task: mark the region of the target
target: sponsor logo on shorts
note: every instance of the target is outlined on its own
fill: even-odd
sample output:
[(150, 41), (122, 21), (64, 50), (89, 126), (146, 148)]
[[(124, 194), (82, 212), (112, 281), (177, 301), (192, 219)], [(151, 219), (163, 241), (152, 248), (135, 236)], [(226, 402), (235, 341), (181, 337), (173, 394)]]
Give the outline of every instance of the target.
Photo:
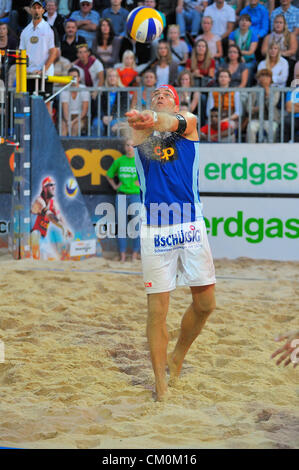
[(152, 287), (152, 282), (144, 282), (144, 284), (146, 288), (151, 287)]
[(162, 236), (158, 234), (154, 234), (154, 244), (155, 248), (162, 247), (172, 247), (182, 245), (190, 244), (196, 242), (201, 242), (200, 230), (196, 229), (194, 225), (190, 225), (188, 231), (179, 230), (175, 233), (171, 234), (167, 236)]

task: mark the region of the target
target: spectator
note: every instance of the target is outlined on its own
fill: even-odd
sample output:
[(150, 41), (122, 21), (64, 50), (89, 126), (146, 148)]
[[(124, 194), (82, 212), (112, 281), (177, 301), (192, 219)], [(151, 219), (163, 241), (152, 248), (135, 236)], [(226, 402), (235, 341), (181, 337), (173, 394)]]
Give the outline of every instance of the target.
[[(270, 89), (272, 82), (272, 72), (267, 69), (260, 69), (257, 74), (257, 80), (258, 86), (264, 88), (264, 102), (263, 125), (264, 133), (269, 134), (270, 124), (269, 118), (270, 98)], [(259, 93), (252, 93), (251, 100), (247, 101), (247, 105), (246, 107), (247, 113), (250, 113), (249, 102), (251, 106), (251, 120), (247, 126), (247, 143), (256, 143), (257, 137), (260, 128), (259, 111), (260, 113), (259, 102)], [(277, 134), (280, 114), (277, 106), (280, 98), (280, 92), (274, 92), (273, 97), (273, 108), (274, 112), (272, 124), (273, 134), (275, 143)], [(267, 141), (266, 136), (263, 141)]]
[(157, 77), (157, 81), (156, 85), (157, 87), (162, 84), (166, 84), (175, 85), (177, 79), (178, 73), (178, 67), (177, 63), (172, 60), (172, 56), (169, 43), (162, 39), (159, 43), (157, 50), (157, 60), (152, 66), (153, 70), (154, 70)]
[(76, 21), (70, 18), (66, 20), (64, 25), (65, 33), (64, 37), (62, 38), (61, 45), (61, 55), (66, 58), (71, 62), (74, 62), (77, 58), (77, 46), (81, 44), (85, 44), (85, 38), (79, 35), (78, 32), (77, 25)]
[(277, 42), (273, 42), (269, 44), (268, 52), (265, 60), (261, 61), (258, 65), (258, 71), (265, 68), (272, 71), (272, 76), (273, 84), (277, 86), (286, 86), (287, 81), (289, 73), (289, 66), (287, 60), (281, 56), (280, 50), (280, 46)]
[(240, 15), (247, 14), (251, 17), (252, 25), (251, 23), (251, 28), (258, 38), (258, 45), (256, 51), (256, 58), (258, 61), (262, 59), (261, 52), (262, 40), (269, 30), (269, 13), (267, 9), (263, 5), (259, 4), (259, 0), (249, 0), (249, 5), (245, 7), (245, 8), (241, 10)]
[(203, 39), (199, 39), (195, 44), (192, 51), (191, 58), (187, 60), (186, 67), (188, 69), (190, 69), (194, 80), (195, 86), (207, 86), (211, 79), (214, 79), (216, 66), (215, 61), (210, 55), (208, 46), (207, 42)]
[[(11, 32), (9, 27), (7, 23), (0, 23), (0, 49), (4, 50), (8, 49), (13, 50), (17, 49), (18, 45), (18, 41), (16, 36)], [(0, 78), (4, 80), (4, 67), (1, 67), (1, 62), (0, 64)], [(9, 68), (15, 61), (14, 58), (10, 57), (8, 59), (8, 64)]]
[(294, 60), (298, 46), (297, 39), (295, 33), (288, 30), (288, 28), (284, 14), (278, 14), (274, 19), (272, 32), (265, 37), (263, 42), (262, 49), (262, 53), (264, 57), (267, 52), (269, 43), (274, 41), (280, 44), (281, 55), (286, 58), (290, 57)]
[(185, 40), (180, 38), (180, 31), (179, 26), (174, 24), (169, 26), (168, 29), (167, 37), (170, 47), (172, 54), (172, 60), (178, 64), (179, 71), (183, 69), (189, 55), (189, 51), (188, 46)]
[(201, 19), (204, 8), (207, 6), (208, 2), (204, 0), (178, 0), (176, 11), (176, 22), (180, 29), (181, 38), (186, 38), (186, 32), (188, 31), (193, 39), (194, 41), (198, 34), (201, 22)]
[(218, 108), (215, 107), (210, 110), (210, 126), (208, 123), (200, 128), (200, 141), (217, 142), (235, 142), (234, 128), (230, 126), (229, 120), (224, 120), (219, 123)]
[[(297, 92), (293, 91), (286, 94), (286, 104), (285, 108), (288, 114), (285, 116), (284, 125), (284, 142), (289, 142), (292, 137), (292, 101), (293, 103), (293, 111), (294, 113), (293, 118), (294, 138), (295, 142), (299, 142), (299, 94), (297, 90)], [(294, 80), (297, 80), (297, 85), (299, 82), (299, 61), (295, 64), (294, 73)]]
[(62, 130), (61, 135), (65, 136), (69, 135), (74, 136), (80, 135), (87, 130), (87, 119), (89, 108), (89, 94), (85, 86), (80, 84), (80, 75), (78, 69), (74, 67), (69, 69), (68, 74), (72, 76), (77, 81), (72, 84), (72, 88), (78, 88), (84, 91), (74, 91), (66, 90), (62, 92), (60, 98), (62, 105)]
[(294, 7), (296, 6), (291, 5), (291, 0), (280, 0), (280, 2), (281, 6), (273, 10), (272, 14), (271, 15), (271, 30), (273, 30), (273, 28), (274, 18), (279, 14), (283, 14), (286, 20), (287, 25), (290, 32), (294, 32), (296, 36), (299, 34), (299, 8)]
[(113, 89), (108, 92), (102, 92), (101, 99), (101, 112), (100, 121), (98, 115), (93, 121), (93, 134), (97, 134), (98, 125), (100, 127), (101, 135), (109, 135), (110, 132), (116, 134), (119, 127), (122, 123), (124, 114), (128, 109), (128, 101), (127, 92), (123, 91), (124, 92), (111, 91), (116, 88), (121, 88), (122, 84), (120, 78), (116, 69), (109, 68), (106, 72), (105, 88), (106, 87)]
[(242, 14), (240, 18), (239, 24), (239, 28), (232, 32), (229, 37), (229, 41), (230, 45), (234, 44), (234, 43), (238, 46), (245, 61), (245, 64), (248, 70), (248, 85), (251, 86), (253, 81), (253, 74), (256, 67), (256, 63), (255, 52), (257, 48), (258, 44), (258, 38), (255, 32), (251, 28), (251, 19), (250, 15), (246, 14)]
[(138, 86), (140, 82), (140, 79), (138, 75), (138, 71), (136, 69), (135, 55), (130, 49), (124, 52), (122, 59), (122, 63), (120, 67), (116, 68), (121, 80), (123, 87), (135, 86), (133, 87)]
[[(140, 187), (135, 164), (133, 140), (129, 138), (125, 141), (126, 147), (126, 153), (114, 161), (107, 172), (106, 177), (113, 189), (117, 192), (115, 204), (116, 214), (119, 214), (120, 210), (119, 206), (122, 202), (122, 199), (125, 200), (125, 227), (118, 226), (118, 244), (120, 255), (120, 262), (126, 262), (127, 241), (127, 237), (122, 237), (123, 233), (129, 237), (131, 235), (127, 232), (128, 222), (127, 218), (128, 208), (132, 203), (136, 208), (136, 210), (139, 214), (141, 206), (140, 193)], [(137, 260), (140, 250), (140, 235), (133, 237), (133, 246), (132, 261)], [(119, 181), (117, 184), (114, 179), (117, 175)], [(139, 232), (138, 227), (135, 227), (137, 235)]]
[(100, 18), (99, 13), (92, 9), (93, 5), (92, 0), (80, 0), (80, 9), (72, 13), (71, 16), (72, 19), (76, 20), (79, 34), (84, 37), (85, 41), (90, 49), (95, 38), (97, 26), (99, 22)]
[(77, 2), (77, 0), (57, 0), (57, 10), (59, 14), (66, 18), (69, 17), (70, 13), (76, 9), (75, 5)]
[(236, 20), (236, 16), (235, 11), (232, 7), (226, 4), (224, 0), (215, 0), (213, 4), (207, 7), (204, 12), (204, 16), (210, 16), (213, 20), (212, 33), (216, 34), (221, 38), (224, 54), (225, 56), (227, 52), (228, 42), (228, 35), (232, 32)]
[[(229, 121), (230, 127), (235, 128), (236, 126), (236, 122), (242, 114), (242, 110), (239, 92), (218, 92), (214, 91), (209, 93), (207, 105), (207, 116), (211, 109), (215, 107), (218, 109), (222, 117), (221, 122)], [(224, 70), (220, 69), (217, 74), (217, 85), (225, 90), (230, 86), (231, 75), (229, 70)]]
[(194, 82), (193, 77), (190, 70), (185, 69), (180, 73), (177, 81), (178, 87), (183, 89), (184, 91), (179, 92), (180, 102), (184, 103), (188, 106), (188, 110), (194, 114), (198, 114), (198, 107), (200, 95), (198, 91), (194, 92), (188, 91), (188, 88), (194, 87)]
[[(157, 78), (155, 73), (153, 69), (148, 69), (142, 74), (141, 81), (141, 105), (142, 109), (148, 109), (150, 105), (151, 97), (151, 93), (154, 89), (156, 86)], [(136, 108), (137, 104), (140, 104), (137, 101), (138, 95), (135, 91), (132, 99), (131, 106), (132, 108)]]
[(90, 54), (90, 51), (87, 45), (78, 45), (77, 54), (78, 59), (73, 63), (79, 70), (81, 83), (88, 87), (96, 87), (103, 86), (104, 80), (104, 69), (102, 63), (95, 57)]
[(289, 85), (292, 77), (296, 60), (296, 55), (298, 44), (296, 36), (294, 32), (290, 32), (288, 29), (285, 17), (281, 14), (279, 14), (274, 18), (273, 27), (273, 31), (268, 35), (264, 39), (262, 47), (262, 55), (265, 56), (268, 50), (268, 46), (272, 41), (279, 43), (281, 51), (281, 55), (288, 61), (289, 65), (289, 78), (287, 82), (287, 86)]
[(8, 24), (9, 23), (11, 10), (12, 4), (12, 0), (0, 0), (0, 23), (4, 23)]
[[(44, 10), (42, 2), (33, 0), (30, 5), (30, 9), (32, 17), (32, 22), (21, 32), (19, 49), (26, 49), (29, 60), (29, 64), (27, 68), (28, 75), (29, 74), (41, 75), (44, 67), (45, 73), (50, 76), (54, 74), (54, 63), (57, 53), (54, 41), (54, 33), (51, 27), (43, 18)], [(45, 86), (45, 99), (52, 95), (53, 89), (53, 84), (46, 81)], [(27, 88), (29, 93), (32, 94), (35, 90), (35, 79), (29, 79), (27, 81)], [(47, 102), (47, 107), (50, 114), (52, 113), (51, 108), (51, 103)]]
[[(275, 2), (279, 0), (259, 0), (259, 3), (263, 6), (268, 10), (269, 16), (270, 16), (275, 6)], [(249, 4), (250, 0), (246, 0), (245, 5), (247, 6)]]
[(211, 16), (204, 16), (202, 19), (202, 24), (201, 22), (203, 32), (201, 35), (197, 36), (196, 41), (199, 39), (203, 39), (207, 42), (209, 49), (210, 55), (215, 59), (219, 59), (223, 56), (223, 52), (221, 40), (220, 36), (216, 34), (212, 33), (213, 20)]
[(109, 18), (112, 22), (115, 33), (118, 36), (124, 37), (126, 34), (126, 23), (127, 17), (129, 13), (126, 9), (121, 7), (122, 0), (110, 0), (111, 7), (103, 10), (102, 14), (102, 18)]
[(115, 34), (111, 20), (107, 18), (102, 18), (99, 23), (97, 28), (95, 40), (94, 39), (92, 50), (93, 54), (100, 60), (105, 68), (109, 68), (114, 66), (119, 60), (119, 55), (121, 42), (121, 38), (115, 35)]
[(57, 4), (56, 0), (46, 0), (46, 9), (47, 11), (45, 12), (44, 19), (49, 23), (51, 27), (55, 28), (58, 34), (59, 40), (60, 43), (64, 34), (64, 19), (57, 11)]
[(235, 44), (231, 44), (228, 49), (228, 55), (225, 62), (221, 68), (229, 70), (231, 76), (230, 85), (232, 87), (237, 87), (244, 88), (247, 86), (248, 76), (248, 70), (246, 66), (245, 62), (242, 62), (242, 57), (240, 48)]

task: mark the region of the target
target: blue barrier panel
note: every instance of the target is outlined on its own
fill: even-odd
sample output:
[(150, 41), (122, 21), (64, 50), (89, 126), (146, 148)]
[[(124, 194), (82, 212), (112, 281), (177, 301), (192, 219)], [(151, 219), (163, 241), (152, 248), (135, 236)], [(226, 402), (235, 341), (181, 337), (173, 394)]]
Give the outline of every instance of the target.
[(31, 240), (32, 256), (37, 259), (81, 259), (87, 256), (101, 255), (101, 246), (97, 240), (92, 222), (82, 194), (66, 157), (59, 137), (50, 117), (46, 107), (41, 97), (32, 96), (31, 101), (31, 136), (32, 142), (31, 161)]
[(8, 246), (8, 240), (10, 223), (11, 211), (11, 194), (9, 193), (4, 193), (0, 194), (0, 248), (7, 248)]
[(14, 121), (16, 133), (16, 139), (19, 143), (14, 152), (14, 172), (12, 190), (13, 197), (12, 201), (11, 218), (11, 227), (9, 240), (9, 244), (12, 254), (15, 259), (30, 257), (30, 117), (29, 94), (24, 93), (15, 95)]

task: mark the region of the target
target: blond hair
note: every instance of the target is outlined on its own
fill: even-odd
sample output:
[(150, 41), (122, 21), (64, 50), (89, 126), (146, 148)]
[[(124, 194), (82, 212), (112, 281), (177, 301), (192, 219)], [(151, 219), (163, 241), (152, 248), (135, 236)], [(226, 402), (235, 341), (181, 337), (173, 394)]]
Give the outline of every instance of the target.
[(118, 81), (117, 79), (117, 84), (116, 86), (120, 88), (121, 87), (123, 87), (123, 85), (119, 74), (117, 70), (113, 68), (107, 68), (106, 73), (105, 82), (105, 86), (107, 87), (111, 86), (108, 82), (108, 75), (112, 72), (116, 73), (117, 75)]
[(278, 47), (278, 53), (276, 61), (274, 65), (275, 65), (280, 61), (281, 55), (281, 49), (279, 43), (273, 41), (269, 44), (265, 62), (266, 66), (267, 69), (271, 70), (272, 68), (270, 64), (270, 60), (269, 53), (270, 50), (274, 45)]
[(124, 68), (124, 59), (125, 61), (126, 57), (130, 57), (129, 56), (133, 58), (133, 66), (134, 70), (136, 68), (136, 64), (135, 55), (133, 52), (134, 51), (129, 50), (125, 50), (122, 56), (122, 65)]
[(275, 32), (274, 29), (274, 24), (277, 18), (282, 18), (284, 23), (283, 38), (284, 36), (284, 44), (287, 50), (289, 48), (290, 42), (291, 34), (288, 28), (286, 20), (283, 14), (278, 14), (274, 19), (272, 33)]
[(178, 34), (180, 34), (180, 29), (179, 25), (175, 24), (171, 24), (173, 25), (169, 25), (167, 33), (167, 39), (169, 42), (170, 38), (170, 31), (173, 30), (177, 30)]

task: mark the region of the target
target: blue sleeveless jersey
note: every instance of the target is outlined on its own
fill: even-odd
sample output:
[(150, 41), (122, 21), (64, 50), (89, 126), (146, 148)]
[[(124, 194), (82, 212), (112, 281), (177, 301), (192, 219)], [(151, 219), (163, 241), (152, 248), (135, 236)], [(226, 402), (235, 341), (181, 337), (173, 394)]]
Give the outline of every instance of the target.
[(161, 133), (158, 137), (155, 133), (143, 143), (135, 147), (135, 161), (139, 179), (143, 206), (142, 222), (151, 225), (169, 225), (194, 221), (202, 218), (202, 205), (200, 201), (199, 188), (199, 141), (191, 141), (175, 133)]

